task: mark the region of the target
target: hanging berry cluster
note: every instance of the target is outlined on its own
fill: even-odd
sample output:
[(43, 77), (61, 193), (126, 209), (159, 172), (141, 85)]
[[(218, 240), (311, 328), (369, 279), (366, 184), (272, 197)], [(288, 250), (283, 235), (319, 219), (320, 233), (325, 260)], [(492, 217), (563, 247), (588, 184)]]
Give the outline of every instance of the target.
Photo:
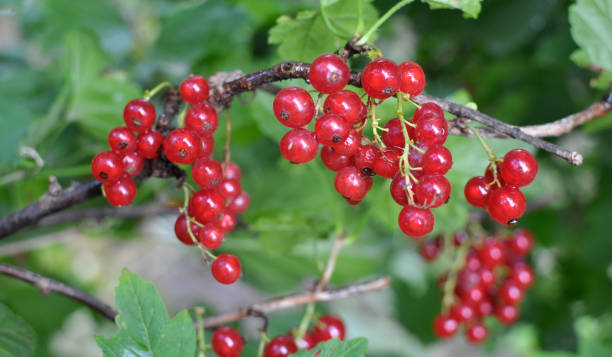
[[(455, 251), (456, 259), (449, 272), (440, 279), (440, 286), (443, 291), (443, 312), (433, 320), (433, 331), (439, 338), (448, 338), (454, 336), (462, 324), (465, 326), (465, 333), (467, 340), (473, 343), (483, 342), (488, 337), (488, 330), (483, 321), (488, 316), (494, 316), (503, 324), (512, 324), (518, 319), (519, 313), (518, 306), (527, 290), (534, 282), (534, 273), (530, 266), (524, 259), (533, 246), (533, 234), (526, 230), (520, 229), (507, 236), (500, 234), (482, 239), (472, 239), (464, 232), (457, 232), (449, 243), (453, 245), (450, 250)], [(439, 236), (421, 243), (420, 249), (421, 256), (428, 261), (433, 261), (442, 249), (444, 240)]]

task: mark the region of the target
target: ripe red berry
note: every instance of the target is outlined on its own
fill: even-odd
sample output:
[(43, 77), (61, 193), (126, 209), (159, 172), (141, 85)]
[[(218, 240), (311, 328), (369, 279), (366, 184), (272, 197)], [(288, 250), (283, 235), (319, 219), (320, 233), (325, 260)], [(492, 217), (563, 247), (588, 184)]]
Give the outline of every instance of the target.
[(264, 357), (285, 357), (297, 352), (298, 350), (297, 346), (294, 341), (294, 339), (290, 336), (281, 335), (273, 338), (266, 346), (264, 352)]
[(518, 318), (519, 314), (518, 307), (511, 305), (498, 305), (495, 309), (495, 314), (499, 321), (503, 324), (511, 324), (515, 322)]
[[(411, 147), (409, 148), (408, 159), (411, 168), (422, 168), (423, 164), (423, 154), (428, 148), (422, 144), (418, 143), (416, 145), (420, 150), (415, 149), (417, 148)], [(422, 169), (420, 170), (411, 170), (412, 175), (418, 179), (424, 174)]]
[(219, 215), (224, 209), (225, 201), (222, 195), (213, 189), (202, 189), (193, 194), (190, 200), (188, 210), (189, 208), (189, 216), (192, 217), (202, 224), (206, 224), (217, 219)]
[(160, 149), (162, 145), (164, 140), (163, 136), (160, 132), (153, 130), (146, 130), (138, 135), (137, 142), (137, 151), (143, 158), (148, 159), (153, 159), (159, 157), (160, 153)]
[(343, 89), (348, 83), (351, 75), (349, 67), (343, 59), (337, 55), (333, 54), (323, 54), (315, 59), (310, 66), (309, 76), (309, 80), (312, 86), (319, 92), (328, 94), (336, 92)]
[(207, 103), (199, 103), (190, 107), (185, 116), (185, 128), (193, 131), (204, 137), (213, 135), (217, 128), (218, 124), (218, 116), (214, 107)]
[(237, 180), (223, 179), (218, 186), (217, 189), (222, 196), (227, 199), (233, 199), (239, 196), (242, 191), (242, 187), (241, 186), (240, 181)]
[(204, 157), (197, 160), (193, 163), (192, 170), (192, 177), (197, 185), (204, 189), (210, 188), (218, 184), (222, 179), (223, 172), (222, 171), (222, 167), (217, 160), (208, 157)]
[(348, 90), (342, 90), (331, 94), (325, 100), (323, 107), (325, 113), (334, 113), (342, 116), (348, 124), (352, 125), (360, 123), (366, 118), (367, 113), (367, 109), (360, 97), (355, 92)]
[(444, 175), (436, 174), (429, 174), (420, 177), (414, 188), (415, 200), (417, 204), (427, 207), (435, 208), (440, 206), (448, 201), (451, 191), (451, 187), (449, 182)]
[(433, 330), (435, 335), (440, 338), (449, 338), (453, 336), (457, 332), (459, 325), (458, 321), (451, 317), (447, 315), (438, 315), (433, 322)]
[(393, 178), (399, 170), (399, 159), (403, 152), (401, 149), (393, 147), (387, 147), (381, 152), (380, 156), (376, 160), (374, 169), (375, 173), (382, 177), (387, 178)]
[[(386, 123), (384, 127), (387, 130), (382, 132), (381, 136), (383, 141), (386, 146), (393, 146), (398, 147), (403, 149), (405, 145), (405, 138), (401, 126), (401, 120), (398, 118), (393, 118)], [(404, 124), (407, 130), (410, 139), (415, 139), (415, 128), (409, 125)]]
[(310, 161), (316, 157), (318, 150), (318, 143), (313, 132), (307, 129), (301, 128), (295, 128), (286, 133), (280, 141), (280, 149), (282, 156), (292, 163), (297, 164), (305, 163)]
[(358, 149), (354, 156), (355, 167), (363, 174), (369, 176), (375, 175), (375, 166), (377, 161), (381, 154), (380, 150), (376, 146), (368, 144), (369, 145), (361, 145)]
[(239, 331), (234, 328), (230, 327), (223, 327), (216, 329), (211, 338), (212, 347), (215, 352), (218, 356), (225, 357), (238, 357), (242, 353), (243, 347), (243, 341)]
[(464, 267), (469, 270), (475, 271), (481, 268), (482, 265), (479, 257), (477, 251), (472, 248), (468, 253)]
[(486, 326), (485, 326), (481, 323), (475, 323), (466, 330), (466, 337), (469, 342), (476, 344), (483, 342), (488, 336), (488, 330)]
[(250, 203), (250, 197), (247, 192), (243, 190), (239, 196), (231, 201), (227, 207), (227, 212), (234, 214), (240, 214), (245, 212), (248, 207)]
[[(415, 131), (416, 140), (421, 143), (427, 146), (437, 145), (435, 144), (443, 145), (448, 136), (448, 124), (443, 115), (433, 114), (428, 113), (435, 113), (427, 111), (420, 115), (418, 120), (416, 120), (416, 110), (415, 113), (415, 121), (417, 125)], [(431, 103), (425, 103), (426, 105)]]
[(472, 205), (476, 207), (485, 208), (488, 197), (489, 191), (487, 180), (484, 176), (477, 176), (470, 179), (466, 184), (464, 190), (465, 197), (468, 202)]
[(420, 94), (425, 87), (426, 82), (425, 77), (424, 71), (422, 70), (421, 66), (414, 62), (404, 62), (399, 65), (400, 81), (400, 91), (408, 94), (411, 96), (416, 96)]
[(204, 136), (200, 135), (201, 143), (202, 144), (199, 157), (209, 157), (213, 154), (215, 146), (215, 141), (213, 136)]
[(199, 230), (197, 239), (205, 248), (213, 250), (219, 248), (224, 241), (225, 233), (221, 226), (214, 222), (207, 224)]
[(172, 162), (180, 164), (192, 164), (200, 155), (200, 151), (202, 147), (201, 140), (197, 133), (191, 130), (178, 128), (174, 130), (166, 136), (163, 146), (166, 157)]
[(487, 288), (494, 285), (496, 281), (496, 277), (494, 272), (490, 266), (482, 266), (478, 271), (478, 272), (480, 279), (480, 284), (485, 288)]
[(479, 304), (486, 299), (486, 293), (480, 285), (476, 285), (471, 288), (466, 289), (462, 289), (458, 292), (461, 298), (467, 304), (475, 306)]
[(236, 217), (232, 214), (227, 212), (222, 214), (221, 218), (217, 221), (218, 224), (223, 230), (225, 233), (232, 231), (236, 226), (237, 222)]
[(129, 177), (134, 177), (138, 175), (142, 170), (144, 166), (144, 160), (138, 152), (133, 152), (125, 155), (122, 160), (124, 171)]
[(225, 253), (218, 256), (213, 262), (211, 266), (211, 271), (214, 278), (219, 282), (223, 284), (231, 284), (235, 282), (240, 277), (241, 271), (241, 266), (240, 262), (237, 257), (231, 254)]
[(107, 200), (111, 205), (118, 207), (122, 207), (131, 204), (136, 196), (137, 192), (137, 188), (135, 183), (129, 178), (122, 178), (112, 182), (108, 182), (103, 184), (104, 193)]
[(346, 122), (340, 114), (328, 113), (317, 119), (315, 126), (316, 139), (320, 143), (326, 146), (330, 146), (342, 142), (346, 139), (351, 128), (351, 125)]
[(121, 157), (112, 151), (105, 151), (97, 154), (92, 160), (91, 165), (92, 174), (99, 182), (107, 182), (114, 181), (120, 178), (123, 172), (123, 161)]
[(513, 266), (511, 271), (510, 278), (522, 289), (528, 289), (533, 284), (534, 280), (534, 272), (528, 264), (524, 263), (518, 263)]
[(420, 255), (427, 261), (434, 261), (437, 256), (439, 252), (440, 248), (440, 241), (437, 236), (436, 239), (430, 239), (421, 243), (419, 250)]
[[(394, 201), (399, 205), (404, 206), (409, 203), (408, 193), (406, 190), (406, 177), (402, 176), (399, 171), (394, 177), (391, 182), (390, 187), (390, 193)], [(409, 189), (413, 189), (413, 185), (411, 183)]]
[(315, 106), (311, 96), (306, 90), (298, 87), (288, 87), (290, 88), (285, 88), (278, 92), (273, 102), (273, 110), (276, 117), (282, 124), (292, 128), (300, 128), (310, 123), (314, 116), (315, 112)]
[(450, 310), (450, 316), (454, 319), (459, 323), (461, 323), (469, 321), (476, 317), (476, 314), (474, 310), (471, 306), (460, 301), (458, 301)]
[(495, 238), (488, 238), (485, 242), (479, 252), (479, 257), (482, 262), (489, 267), (493, 268), (504, 263), (505, 259), (505, 251), (504, 246), (502, 242)]
[(450, 151), (445, 147), (441, 145), (434, 145), (429, 147), (423, 155), (422, 163), (423, 173), (426, 174), (432, 174), (434, 173), (443, 175), (447, 173), (452, 166), (452, 155)]
[(124, 121), (129, 130), (139, 132), (143, 132), (146, 130), (151, 129), (155, 121), (156, 113), (155, 108), (151, 102), (138, 98), (132, 100), (126, 104), (123, 114)]
[(416, 109), (413, 114), (413, 122), (417, 123), (421, 120), (425, 119), (438, 118), (444, 118), (444, 113), (441, 107), (435, 103), (431, 102), (426, 102), (421, 105), (421, 107)]
[(338, 154), (351, 156), (351, 155), (355, 154), (361, 145), (361, 138), (362, 138), (361, 134), (354, 129), (350, 129), (346, 139), (339, 143), (335, 143), (331, 146)]
[(499, 297), (507, 304), (514, 305), (518, 304), (523, 298), (523, 291), (521, 287), (518, 283), (511, 279), (504, 282), (499, 288), (498, 293)]
[(191, 75), (184, 79), (181, 84), (179, 88), (179, 93), (182, 99), (186, 102), (192, 104), (197, 104), (202, 102), (206, 100), (209, 96), (210, 91), (208, 81), (204, 77), (197, 75)]
[(538, 171), (538, 165), (537, 161), (533, 155), (524, 149), (513, 149), (504, 156), (500, 169), (501, 175), (504, 179), (504, 183), (512, 186), (521, 187), (528, 185), (535, 179)]
[(324, 146), (320, 153), (321, 160), (328, 169), (332, 171), (338, 171), (343, 168), (349, 166), (353, 166), (353, 156), (342, 155), (338, 154), (334, 149), (330, 147)]
[(345, 333), (345, 328), (344, 324), (340, 318), (330, 315), (323, 315), (317, 322), (313, 330), (313, 336), (316, 341), (319, 342), (327, 341), (334, 338), (337, 338), (344, 341)]
[(533, 234), (529, 231), (525, 229), (519, 229), (514, 231), (507, 242), (508, 248), (515, 254), (522, 256), (528, 253), (531, 249), (533, 245)]
[(388, 59), (379, 59), (369, 63), (362, 72), (361, 81), (363, 88), (369, 96), (378, 99), (385, 99), (395, 94), (399, 87), (400, 83), (399, 65)]
[(230, 163), (223, 162), (222, 164), (223, 174), (223, 178), (228, 179), (233, 179), (238, 180), (240, 181), (242, 177), (242, 173), (240, 168), (237, 164), (233, 162), (228, 162)]
[(490, 315), (494, 312), (494, 307), (490, 299), (485, 298), (479, 303), (476, 306), (477, 318), (478, 316), (481, 320), (482, 319)]
[(109, 132), (108, 138), (108, 142), (111, 149), (115, 151), (121, 155), (125, 155), (134, 152), (136, 149), (136, 141), (137, 139), (133, 132), (126, 127), (116, 127)]
[[(180, 214), (177, 218), (175, 222), (174, 229), (176, 237), (185, 245), (194, 245), (195, 243), (191, 238), (187, 229), (186, 222), (186, 218), (184, 214)], [(191, 222), (190, 228), (193, 235), (197, 240), (200, 229), (200, 226), (193, 222)]]
[(434, 222), (434, 217), (430, 209), (423, 209), (411, 206), (405, 206), (400, 212), (398, 219), (399, 226), (403, 233), (413, 238), (418, 238), (429, 234), (433, 230)]
[(372, 185), (372, 180), (370, 177), (363, 175), (355, 166), (350, 166), (342, 169), (336, 175), (334, 183), (337, 192), (344, 197), (353, 201), (361, 201), (370, 189)]
[(487, 200), (487, 208), (489, 215), (496, 221), (507, 226), (515, 224), (525, 211), (526, 205), (526, 201), (524, 196), (518, 188), (505, 185), (500, 188), (496, 189), (489, 193)]

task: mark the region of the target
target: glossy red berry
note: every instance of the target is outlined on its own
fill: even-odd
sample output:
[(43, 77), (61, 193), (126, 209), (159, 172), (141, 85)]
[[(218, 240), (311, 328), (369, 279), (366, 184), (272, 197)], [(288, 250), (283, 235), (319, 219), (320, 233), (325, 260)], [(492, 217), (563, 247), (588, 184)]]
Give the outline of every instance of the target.
[(524, 149), (513, 149), (504, 156), (500, 169), (501, 176), (503, 177), (504, 183), (512, 186), (521, 187), (528, 185), (535, 179), (538, 171), (538, 165), (537, 161), (533, 155)]
[(132, 100), (126, 104), (123, 114), (124, 121), (129, 130), (139, 132), (143, 132), (146, 130), (151, 129), (155, 121), (156, 113), (155, 108), (151, 102), (138, 98)]
[(214, 107), (207, 103), (199, 103), (190, 107), (185, 116), (185, 128), (193, 131), (202, 136), (211, 136), (216, 131), (218, 124), (218, 116)]
[(526, 289), (530, 288), (533, 283), (535, 278), (534, 273), (530, 266), (525, 263), (518, 263), (513, 266), (511, 271), (510, 278), (522, 289)]
[(450, 151), (445, 147), (441, 145), (434, 145), (429, 147), (423, 155), (422, 163), (423, 173), (426, 174), (439, 174), (443, 175), (447, 173), (452, 166), (452, 155)]
[(313, 330), (313, 336), (316, 341), (319, 342), (327, 341), (334, 338), (337, 338), (344, 341), (345, 333), (345, 327), (343, 322), (340, 318), (330, 315), (323, 315), (317, 322)]
[(216, 160), (208, 157), (204, 157), (197, 160), (193, 163), (192, 170), (192, 177), (197, 185), (204, 189), (210, 188), (217, 185), (222, 179), (223, 173), (221, 164)]
[(232, 231), (236, 227), (237, 221), (235, 215), (227, 212), (222, 214), (221, 218), (217, 221), (218, 224), (223, 230), (225, 233)]
[(486, 299), (486, 293), (480, 285), (476, 285), (471, 288), (459, 290), (459, 294), (462, 300), (466, 303), (470, 305), (476, 306)]
[(240, 182), (241, 181), (229, 179), (223, 179), (218, 185), (217, 189), (222, 196), (227, 199), (233, 199), (239, 196), (242, 191), (242, 188)]
[(116, 127), (109, 132), (108, 138), (108, 142), (111, 149), (115, 151), (121, 155), (125, 155), (134, 152), (136, 149), (136, 137), (131, 130), (126, 127)]
[(512, 279), (507, 280), (499, 287), (498, 294), (502, 301), (503, 301), (507, 304), (514, 305), (518, 304), (523, 298), (523, 291), (520, 285)]
[(517, 223), (519, 218), (522, 216), (526, 208), (526, 201), (524, 196), (518, 188), (505, 185), (500, 188), (496, 189), (489, 193), (487, 200), (487, 209), (490, 216), (496, 221), (505, 225), (512, 225)]
[(512, 324), (517, 320), (519, 315), (519, 311), (517, 307), (512, 305), (498, 305), (495, 309), (495, 314), (499, 321), (503, 324)]
[(280, 149), (282, 156), (292, 163), (297, 164), (305, 163), (310, 161), (316, 157), (318, 150), (318, 143), (313, 132), (307, 129), (299, 128), (295, 128), (286, 133), (280, 141)]
[(240, 168), (237, 164), (233, 162), (228, 162), (230, 163), (223, 162), (222, 164), (223, 174), (223, 178), (230, 179), (241, 180), (242, 176), (242, 173)]
[(186, 102), (192, 104), (196, 104), (201, 103), (206, 100), (209, 96), (210, 91), (208, 81), (203, 76), (195, 75), (191, 75), (184, 79), (181, 84), (179, 88), (179, 93), (182, 99)]
[(138, 135), (137, 142), (137, 151), (143, 158), (148, 159), (153, 159), (159, 157), (160, 153), (160, 149), (162, 145), (164, 140), (163, 136), (160, 132), (153, 130), (146, 130)]
[(451, 190), (451, 186), (448, 180), (445, 176), (438, 174), (429, 174), (420, 177), (414, 188), (415, 198), (416, 203), (425, 207), (436, 208), (447, 202), (450, 196)]
[[(195, 244), (188, 232), (186, 224), (186, 218), (184, 214), (180, 214), (177, 218), (175, 222), (174, 229), (176, 237), (185, 245), (193, 245)], [(191, 222), (190, 228), (192, 233), (197, 240), (198, 234), (200, 230), (200, 226), (193, 222)]]
[(326, 167), (330, 170), (336, 172), (345, 167), (349, 166), (353, 166), (353, 156), (342, 155), (338, 154), (334, 149), (330, 147), (324, 146), (320, 153), (321, 160)]
[(477, 251), (472, 248), (468, 253), (467, 258), (466, 256), (465, 268), (469, 270), (475, 271), (481, 268), (482, 264), (478, 255)]
[(274, 338), (266, 345), (264, 352), (264, 357), (285, 357), (297, 352), (298, 350), (297, 346), (294, 341), (294, 339), (290, 336), (281, 335)]
[(413, 121), (418, 124), (418, 122), (424, 119), (433, 118), (444, 118), (444, 113), (441, 107), (435, 103), (431, 102), (424, 103), (418, 108), (414, 111), (413, 116)]
[(400, 83), (399, 65), (388, 59), (379, 59), (369, 63), (364, 69), (361, 78), (361, 83), (363, 88), (369, 96), (378, 99), (385, 99), (395, 94), (399, 87)]
[(176, 129), (167, 135), (164, 141), (163, 146), (166, 157), (172, 162), (180, 164), (192, 164), (200, 155), (200, 151), (202, 147), (201, 140), (197, 133), (188, 129)]
[(504, 263), (505, 259), (505, 248), (502, 242), (495, 238), (490, 238), (485, 241), (479, 252), (479, 257), (482, 262), (486, 265), (493, 268)]
[(142, 170), (144, 166), (144, 160), (138, 152), (133, 152), (125, 155), (122, 160), (124, 171), (129, 177), (134, 177), (138, 175)]
[(244, 213), (250, 204), (250, 197), (247, 192), (243, 190), (239, 196), (231, 201), (228, 206), (227, 208), (227, 212), (234, 214), (239, 214)]
[[(405, 145), (405, 138), (401, 126), (401, 120), (398, 118), (393, 118), (386, 123), (384, 127), (386, 130), (381, 132), (382, 140), (386, 146), (391, 146), (398, 147), (403, 149)], [(410, 139), (415, 139), (415, 128), (410, 125), (404, 124), (407, 130), (408, 135)]]
[(429, 234), (433, 230), (434, 222), (434, 217), (430, 209), (423, 209), (411, 206), (405, 206), (400, 212), (398, 219), (399, 226), (403, 233), (413, 238), (418, 238)]
[(209, 157), (213, 154), (215, 146), (215, 141), (213, 136), (204, 136), (200, 135), (201, 143), (200, 158), (203, 157)]
[(285, 88), (278, 92), (273, 102), (273, 110), (276, 117), (282, 124), (292, 128), (300, 128), (310, 123), (314, 116), (315, 112), (315, 106), (311, 96), (306, 90), (298, 87), (288, 87), (290, 88)]
[(427, 261), (433, 261), (438, 255), (440, 248), (440, 241), (437, 237), (436, 239), (430, 239), (421, 243), (419, 250), (420, 255)]
[(348, 90), (341, 90), (329, 95), (324, 102), (323, 108), (325, 113), (334, 113), (342, 116), (348, 124), (352, 125), (360, 123), (366, 118), (367, 113), (367, 109), (360, 97), (355, 92)]
[(476, 344), (481, 343), (487, 339), (488, 335), (488, 328), (481, 323), (475, 323), (466, 330), (466, 337), (469, 342)]
[[(406, 177), (402, 175), (398, 172), (394, 177), (391, 182), (390, 187), (390, 193), (394, 201), (403, 207), (409, 203), (408, 193), (406, 190)], [(413, 189), (412, 183), (409, 189)]]
[(189, 215), (202, 224), (206, 224), (215, 220), (216, 220), (225, 207), (225, 201), (222, 195), (213, 189), (202, 189), (193, 194), (190, 200), (188, 210), (189, 208)]
[(355, 166), (350, 166), (342, 169), (336, 175), (334, 183), (337, 192), (344, 197), (353, 201), (361, 201), (370, 189), (372, 185), (372, 180), (370, 177), (363, 175)]
[(241, 271), (241, 266), (240, 262), (237, 257), (231, 254), (224, 253), (218, 256), (213, 262), (211, 266), (211, 271), (214, 278), (219, 282), (223, 284), (231, 284), (235, 282), (240, 277)]
[(97, 154), (92, 160), (91, 165), (92, 174), (99, 182), (107, 182), (114, 181), (120, 178), (123, 173), (124, 168), (123, 165), (123, 161), (121, 157), (112, 151), (105, 151)]
[[(445, 142), (448, 136), (448, 124), (445, 118), (436, 111), (432, 111), (424, 110), (423, 107), (415, 112), (415, 120), (416, 124), (415, 135), (418, 142), (428, 146), (437, 145), (435, 144), (441, 145)], [(422, 114), (418, 114), (418, 119), (416, 119), (419, 110), (423, 110)], [(423, 106), (427, 104), (434, 104), (432, 103), (425, 103)]]
[(477, 315), (480, 319), (482, 319), (490, 315), (494, 312), (494, 307), (492, 301), (487, 298), (485, 298), (476, 305), (476, 309)]
[(458, 301), (450, 310), (450, 316), (455, 319), (459, 323), (463, 323), (471, 320), (477, 316), (473, 308), (473, 307), (460, 301)]
[(401, 149), (393, 147), (388, 147), (383, 149), (380, 155), (376, 160), (374, 170), (376, 174), (382, 177), (387, 178), (393, 178), (399, 170), (399, 163), (400, 157), (403, 152)]
[(488, 196), (490, 189), (489, 190), (487, 179), (483, 176), (477, 176), (470, 179), (466, 184), (464, 188), (464, 194), (467, 201), (472, 205), (476, 207), (485, 208), (487, 202)]
[(438, 315), (433, 322), (433, 330), (435, 335), (439, 338), (449, 338), (456, 334), (459, 327), (458, 321), (451, 317), (447, 315)]
[(532, 248), (534, 239), (533, 234), (529, 231), (525, 229), (519, 229), (514, 231), (508, 240), (507, 243), (508, 248), (515, 254), (522, 256), (528, 253)]
[(225, 357), (238, 357), (242, 353), (243, 347), (243, 341), (239, 331), (234, 328), (230, 327), (222, 327), (217, 329), (216, 329), (212, 336), (211, 341), (212, 347), (215, 352), (218, 356)]
[(400, 90), (402, 93), (406, 93), (412, 96), (416, 96), (420, 94), (425, 87), (426, 81), (424, 72), (420, 65), (414, 62), (404, 62), (399, 65), (400, 81)]
[(199, 230), (197, 239), (205, 248), (213, 250), (219, 248), (224, 241), (225, 233), (221, 226), (214, 222), (207, 224)]
[(326, 146), (330, 146), (342, 142), (347, 138), (348, 134), (351, 129), (351, 125), (346, 122), (341, 115), (333, 113), (327, 113), (317, 119), (315, 126), (315, 132), (317, 141)]
[(103, 184), (104, 193), (107, 200), (111, 205), (118, 207), (122, 207), (131, 204), (136, 196), (137, 192), (137, 187), (135, 183), (129, 178), (122, 178), (112, 182), (108, 182)]
[(369, 145), (361, 145), (358, 149), (354, 156), (355, 167), (360, 170), (361, 173), (368, 176), (372, 176), (375, 175), (375, 168), (377, 160), (380, 158), (381, 152), (376, 146), (368, 144)]
[(309, 80), (312, 86), (319, 92), (328, 94), (336, 92), (343, 89), (349, 82), (351, 73), (349, 67), (343, 59), (337, 55), (333, 54), (323, 54), (316, 58), (310, 65)]
[(350, 129), (346, 139), (339, 143), (334, 143), (332, 146), (337, 153), (342, 155), (346, 155), (350, 156), (355, 154), (361, 145), (361, 138), (362, 138), (361, 134), (354, 129)]
[(494, 285), (496, 281), (496, 277), (494, 272), (490, 266), (482, 266), (478, 271), (480, 283), (484, 288), (487, 288)]

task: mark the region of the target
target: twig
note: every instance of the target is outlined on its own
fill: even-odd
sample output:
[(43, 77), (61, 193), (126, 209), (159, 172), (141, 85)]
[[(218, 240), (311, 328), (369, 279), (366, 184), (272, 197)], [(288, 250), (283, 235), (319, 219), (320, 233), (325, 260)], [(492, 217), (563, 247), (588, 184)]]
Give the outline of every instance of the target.
[(318, 292), (322, 291), (329, 282), (334, 271), (337, 259), (342, 248), (343, 247), (345, 235), (342, 233), (337, 235), (332, 247), (328, 260), (321, 278), (315, 287), (313, 292)]
[(38, 274), (31, 271), (4, 263), (0, 263), (0, 274), (15, 278), (31, 284), (40, 290), (43, 295), (48, 295), (51, 293), (57, 293), (82, 303), (97, 311), (109, 320), (114, 322), (117, 312), (115, 309), (94, 297), (82, 291), (58, 281)]

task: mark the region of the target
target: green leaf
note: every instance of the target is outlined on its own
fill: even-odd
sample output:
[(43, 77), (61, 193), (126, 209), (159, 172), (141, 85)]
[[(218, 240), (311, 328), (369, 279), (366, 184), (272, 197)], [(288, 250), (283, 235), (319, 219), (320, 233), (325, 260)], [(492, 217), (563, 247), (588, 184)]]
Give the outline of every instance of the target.
[(115, 336), (109, 339), (97, 336), (96, 341), (104, 353), (105, 357), (117, 356), (178, 357), (192, 357), (195, 350), (195, 330), (191, 319), (187, 312), (183, 311), (171, 319), (157, 290), (152, 283), (146, 282), (137, 275), (124, 270), (120, 278), (119, 285), (116, 290), (116, 304), (119, 314), (116, 321), (120, 331)]
[(25, 357), (34, 356), (34, 348), (36, 344), (36, 335), (33, 329), (22, 318), (15, 314), (4, 305), (0, 303), (0, 356)]
[(589, 58), (590, 62), (612, 72), (612, 35), (612, 3), (607, 0), (579, 0), (569, 8), (569, 19), (571, 27), (571, 34), (578, 46), (585, 51)]
[(470, 18), (477, 18), (481, 10), (481, 0), (421, 0), (424, 2), (429, 4), (431, 9), (456, 9), (460, 10), (464, 12), (464, 16)]
[(333, 339), (321, 344), (319, 344), (314, 348), (310, 350), (301, 349), (298, 353), (291, 355), (295, 357), (316, 357), (314, 356), (323, 357), (360, 357), (364, 356), (368, 345), (367, 339), (363, 338), (358, 338), (347, 341), (341, 341), (337, 339)]
[[(325, 0), (321, 2), (321, 14), (325, 16), (327, 27), (341, 37), (348, 39), (371, 26), (376, 22), (378, 15), (376, 8), (367, 0)], [(361, 25), (359, 22), (359, 13), (361, 10)]]

